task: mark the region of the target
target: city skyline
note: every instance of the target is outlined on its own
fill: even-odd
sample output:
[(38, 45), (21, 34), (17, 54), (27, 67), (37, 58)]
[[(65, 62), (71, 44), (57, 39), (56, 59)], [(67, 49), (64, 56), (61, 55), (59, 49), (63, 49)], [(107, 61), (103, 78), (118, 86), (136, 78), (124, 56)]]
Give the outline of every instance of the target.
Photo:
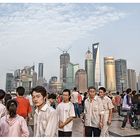
[[(5, 78), (7, 73), (20, 68), (27, 65), (33, 65), (34, 62), (36, 66), (40, 62), (44, 64), (44, 75), (48, 82), (51, 76), (55, 76), (59, 77), (60, 70), (59, 65), (59, 57), (61, 53), (57, 48), (66, 49), (72, 46), (68, 53), (70, 54), (71, 58), (71, 62), (80, 64), (80, 68), (84, 68), (84, 64), (85, 54), (90, 46), (90, 51), (93, 43), (100, 42), (101, 68), (103, 72), (103, 57), (108, 56), (112, 56), (116, 59), (122, 58), (127, 60), (129, 69), (134, 68), (138, 74), (140, 70), (140, 65), (138, 65), (139, 57), (136, 53), (140, 50), (138, 46), (140, 43), (138, 34), (140, 30), (139, 23), (140, 25), (140, 4), (90, 4), (85, 3), (81, 4), (0, 4), (0, 52), (1, 52), (0, 59), (0, 88), (5, 88)], [(103, 80), (103, 73), (102, 71), (102, 82)]]

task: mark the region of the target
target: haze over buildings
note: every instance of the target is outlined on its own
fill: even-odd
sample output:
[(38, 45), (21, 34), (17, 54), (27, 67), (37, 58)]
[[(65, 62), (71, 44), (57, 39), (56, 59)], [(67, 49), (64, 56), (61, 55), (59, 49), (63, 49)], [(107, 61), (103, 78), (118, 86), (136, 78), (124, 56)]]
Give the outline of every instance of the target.
[[(54, 75), (60, 78), (60, 68), (59, 59), (60, 53), (57, 47), (64, 49), (72, 46), (68, 53), (70, 54), (71, 58), (71, 63), (75, 64), (79, 64), (80, 69), (84, 69), (85, 65), (85, 54), (88, 48), (92, 46), (93, 43), (99, 42), (100, 47), (101, 73), (101, 82), (104, 86), (104, 73), (103, 58), (106, 56), (112, 56), (116, 59), (123, 59), (127, 60), (127, 68), (136, 70), (138, 74), (140, 69), (139, 61), (139, 57), (138, 52), (140, 52), (140, 47), (138, 47), (140, 43), (139, 35), (140, 29), (140, 4), (96, 4), (92, 3), (74, 4), (27, 4), (29, 3), (23, 4), (8, 4), (0, 4), (0, 53), (1, 51), (0, 60), (0, 88), (5, 88), (6, 78), (6, 73), (10, 73), (14, 72), (13, 70), (21, 69), (25, 66), (32, 66), (34, 63), (36, 68), (38, 68), (37, 65), (40, 62), (44, 64), (44, 76), (47, 81)], [(16, 83), (18, 84), (18, 79)]]

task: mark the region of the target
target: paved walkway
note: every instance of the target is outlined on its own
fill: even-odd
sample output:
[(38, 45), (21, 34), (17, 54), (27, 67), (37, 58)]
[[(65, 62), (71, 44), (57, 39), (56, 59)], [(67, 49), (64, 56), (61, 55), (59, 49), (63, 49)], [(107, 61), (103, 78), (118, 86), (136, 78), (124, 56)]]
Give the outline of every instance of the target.
[(112, 123), (110, 127), (109, 131), (112, 136), (123, 137), (134, 137), (139, 136), (140, 138), (140, 129), (136, 130), (137, 129), (132, 129), (130, 124), (129, 123), (128, 121), (124, 130), (120, 129), (120, 128), (122, 124), (123, 117), (120, 117), (116, 114), (114, 114), (114, 116), (112, 120)]
[[(121, 130), (120, 128), (122, 123), (123, 117), (119, 117), (115, 112), (113, 119), (112, 118), (112, 123), (109, 129), (110, 137), (140, 137), (140, 129), (136, 130), (137, 129), (131, 129), (130, 125), (131, 124), (127, 123), (126, 128), (125, 130)], [(77, 118), (74, 120), (73, 133), (73, 137), (83, 137), (84, 133), (84, 129), (83, 124), (81, 120), (82, 119)]]
[[(130, 124), (127, 123), (126, 128), (125, 130), (121, 130), (120, 127), (122, 123), (123, 117), (118, 117), (117, 114), (114, 114), (114, 116), (112, 120), (112, 123), (109, 129), (110, 137), (137, 137), (135, 136), (139, 137), (138, 136), (140, 137), (140, 128), (139, 130), (133, 129), (130, 128)], [(84, 129), (83, 124), (80, 118), (75, 118), (77, 119), (74, 119), (73, 131), (72, 136), (75, 137), (83, 137), (84, 135)], [(34, 136), (33, 135), (33, 133), (31, 129), (32, 128), (29, 128), (30, 130), (30, 137)]]
[(83, 137), (84, 133), (84, 127), (82, 122), (81, 119), (77, 118), (75, 119), (73, 125), (74, 123), (73, 128), (72, 136), (75, 137)]

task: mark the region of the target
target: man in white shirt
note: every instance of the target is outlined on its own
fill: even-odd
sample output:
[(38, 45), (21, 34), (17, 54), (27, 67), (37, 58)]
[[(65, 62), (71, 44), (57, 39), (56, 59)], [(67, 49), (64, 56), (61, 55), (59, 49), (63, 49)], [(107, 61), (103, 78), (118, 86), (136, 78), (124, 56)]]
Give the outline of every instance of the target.
[(72, 135), (73, 120), (75, 116), (74, 107), (72, 103), (70, 101), (70, 90), (68, 89), (64, 89), (63, 92), (63, 101), (59, 104), (58, 105), (56, 109), (57, 111), (59, 124), (58, 125), (59, 129), (58, 127), (58, 136), (61, 137), (71, 137)]
[(103, 127), (103, 116), (104, 112), (103, 105), (101, 100), (96, 94), (96, 89), (93, 87), (89, 87), (88, 90), (89, 97), (85, 100), (84, 111), (84, 115), (85, 131), (85, 135), (86, 137), (90, 137), (94, 136), (95, 137), (99, 137), (101, 132), (101, 128)]
[(104, 87), (100, 87), (99, 90), (99, 95), (103, 104), (104, 110), (103, 124), (103, 128), (101, 130), (101, 137), (109, 137), (109, 135), (108, 131), (110, 124), (111, 126), (112, 118), (112, 110), (114, 107), (111, 100), (107, 95), (106, 97), (106, 89)]
[(55, 110), (46, 103), (46, 97), (47, 95), (46, 90), (45, 88), (41, 86), (36, 86), (38, 87), (33, 88), (31, 93), (33, 102), (35, 104), (36, 108), (34, 116), (34, 136), (37, 137), (51, 137), (55, 136), (57, 128), (58, 121), (57, 120), (57, 114)]
[(129, 119), (129, 121), (132, 129), (133, 127), (134, 129), (134, 125), (132, 121), (133, 120), (132, 117), (132, 96), (131, 98), (132, 94), (131, 96), (132, 92), (131, 88), (129, 88), (126, 90), (126, 94), (123, 99), (122, 109), (125, 113), (123, 122), (122, 123), (121, 129), (123, 129), (121, 130), (125, 129), (126, 124)]
[(78, 97), (79, 93), (77, 92), (77, 88), (75, 86), (74, 89), (71, 95), (71, 102), (73, 103), (76, 117), (79, 117), (80, 119), (80, 114), (78, 101)]

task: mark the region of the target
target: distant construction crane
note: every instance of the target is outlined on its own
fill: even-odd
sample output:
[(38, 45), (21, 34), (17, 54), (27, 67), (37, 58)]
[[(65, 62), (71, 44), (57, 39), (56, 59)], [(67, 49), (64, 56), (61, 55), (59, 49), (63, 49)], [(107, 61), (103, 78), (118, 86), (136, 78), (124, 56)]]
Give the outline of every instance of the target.
[(57, 48), (64, 53), (66, 53), (73, 47), (71, 46), (67, 49), (62, 49), (58, 47)]

